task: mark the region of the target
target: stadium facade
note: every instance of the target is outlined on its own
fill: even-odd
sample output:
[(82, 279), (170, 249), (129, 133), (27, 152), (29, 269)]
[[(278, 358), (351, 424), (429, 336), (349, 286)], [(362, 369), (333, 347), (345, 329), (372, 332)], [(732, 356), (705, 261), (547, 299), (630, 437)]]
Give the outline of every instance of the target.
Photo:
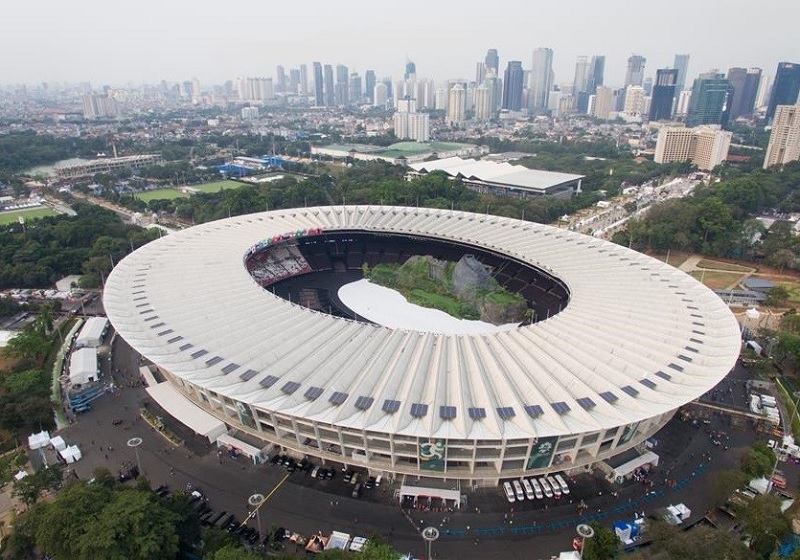
[[(433, 209), (375, 206), (339, 206), (283, 210), (237, 217), (196, 226), (149, 243), (122, 260), (108, 277), (103, 300), (111, 323), (132, 347), (153, 363), (180, 393), (233, 428), (279, 446), (287, 453), (368, 468), (372, 472), (466, 480), (488, 486), (503, 478), (580, 469), (618, 454), (650, 438), (683, 406), (716, 385), (732, 369), (740, 349), (739, 326), (730, 311), (712, 291), (676, 268), (615, 244), (544, 225), (499, 217)], [(403, 260), (406, 250), (392, 250), (392, 241), (430, 241), (489, 259), (500, 283), (534, 300), (549, 300), (535, 323), (491, 334), (459, 335), (396, 329), (322, 313), (276, 295), (281, 282), (326, 269), (329, 273), (359, 269), (363, 262)]]

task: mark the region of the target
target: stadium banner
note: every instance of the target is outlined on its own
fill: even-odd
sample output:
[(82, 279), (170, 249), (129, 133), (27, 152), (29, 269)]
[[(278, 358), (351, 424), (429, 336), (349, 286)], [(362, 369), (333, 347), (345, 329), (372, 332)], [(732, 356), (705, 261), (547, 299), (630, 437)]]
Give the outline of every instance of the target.
[(558, 437), (552, 436), (538, 439), (531, 449), (531, 453), (527, 461), (526, 470), (545, 468), (549, 466), (555, 450)]
[(420, 469), (432, 471), (443, 472), (445, 465), (445, 440), (438, 438), (419, 438), (418, 444), (419, 446), (419, 459)]
[(259, 242), (250, 247), (246, 254), (246, 258), (247, 258), (271, 245), (292, 239), (310, 236), (320, 235), (324, 232), (322, 228), (309, 228), (304, 230), (298, 230), (294, 232), (277, 235)]
[(619, 446), (628, 443), (632, 438), (636, 432), (641, 422), (637, 422), (636, 424), (628, 425), (624, 430), (622, 436), (621, 436), (617, 445)]

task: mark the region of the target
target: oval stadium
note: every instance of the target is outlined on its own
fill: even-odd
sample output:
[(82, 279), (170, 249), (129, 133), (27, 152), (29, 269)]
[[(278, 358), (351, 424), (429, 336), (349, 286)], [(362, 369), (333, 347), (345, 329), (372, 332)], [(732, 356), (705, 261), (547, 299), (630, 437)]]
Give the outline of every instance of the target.
[[(271, 211), (202, 224), (149, 243), (121, 261), (109, 276), (104, 293), (105, 310), (117, 333), (160, 372), (172, 388), (233, 429), (279, 447), (286, 453), (367, 468), (370, 473), (456, 479), (475, 485), (494, 485), (499, 479), (559, 471), (573, 472), (620, 454), (655, 434), (681, 407), (715, 386), (733, 367), (741, 346), (738, 324), (726, 305), (710, 290), (686, 274), (662, 262), (610, 242), (535, 223), (458, 211), (382, 206), (334, 206)], [(526, 300), (533, 320), (489, 333), (439, 332), (435, 329), (394, 328), (366, 319), (340, 299), (337, 288), (361, 279), (363, 265), (403, 262), (413, 255), (428, 255), (451, 262), (468, 255), (505, 287)]]

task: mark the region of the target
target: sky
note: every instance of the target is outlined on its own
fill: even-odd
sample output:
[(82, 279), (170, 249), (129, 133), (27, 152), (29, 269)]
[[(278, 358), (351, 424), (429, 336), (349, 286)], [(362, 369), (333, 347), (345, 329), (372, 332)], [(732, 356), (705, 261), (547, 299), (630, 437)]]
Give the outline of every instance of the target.
[(378, 77), (401, 78), (407, 57), (416, 63), (418, 77), (440, 80), (455, 78), (474, 79), (476, 62), (482, 61), (488, 48), (499, 49), (501, 73), (509, 60), (521, 60), (525, 69), (529, 68), (534, 47), (553, 48), (556, 83), (571, 83), (577, 55), (606, 55), (605, 84), (622, 85), (628, 56), (634, 53), (647, 57), (645, 77), (654, 77), (656, 68), (671, 66), (676, 53), (691, 54), (687, 84), (699, 73), (714, 68), (724, 71), (733, 66), (759, 67), (773, 77), (778, 61), (800, 62), (800, 43), (797, 39), (796, 23), (800, 18), (800, 3), (795, 0), (683, 0), (653, 1), (605, 0), (542, 1), (532, 0), (400, 1), (350, 0), (291, 2), (276, 0), (232, 0), (225, 2), (202, 0), (130, 0), (124, 3), (105, 0), (38, 0), (34, 2), (6, 1), (0, 11), (5, 23), (0, 39), (0, 84), (90, 81), (94, 87), (199, 79), (202, 84), (219, 84), (240, 76), (275, 77), (276, 65), (281, 64), (287, 69), (306, 63), (312, 79), (311, 62), (341, 63), (360, 73), (373, 68)]

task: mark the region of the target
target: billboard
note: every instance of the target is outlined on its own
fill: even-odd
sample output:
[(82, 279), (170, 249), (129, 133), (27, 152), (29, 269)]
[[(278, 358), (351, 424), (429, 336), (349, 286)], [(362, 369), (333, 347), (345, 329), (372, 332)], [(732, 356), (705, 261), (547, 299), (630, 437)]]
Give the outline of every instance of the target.
[(419, 464), (421, 470), (437, 471), (440, 472), (444, 471), (445, 461), (445, 440), (438, 438), (419, 438)]
[(538, 439), (531, 449), (531, 453), (528, 459), (526, 467), (527, 470), (538, 469), (545, 468), (549, 466), (556, 447), (558, 436), (552, 436)]

